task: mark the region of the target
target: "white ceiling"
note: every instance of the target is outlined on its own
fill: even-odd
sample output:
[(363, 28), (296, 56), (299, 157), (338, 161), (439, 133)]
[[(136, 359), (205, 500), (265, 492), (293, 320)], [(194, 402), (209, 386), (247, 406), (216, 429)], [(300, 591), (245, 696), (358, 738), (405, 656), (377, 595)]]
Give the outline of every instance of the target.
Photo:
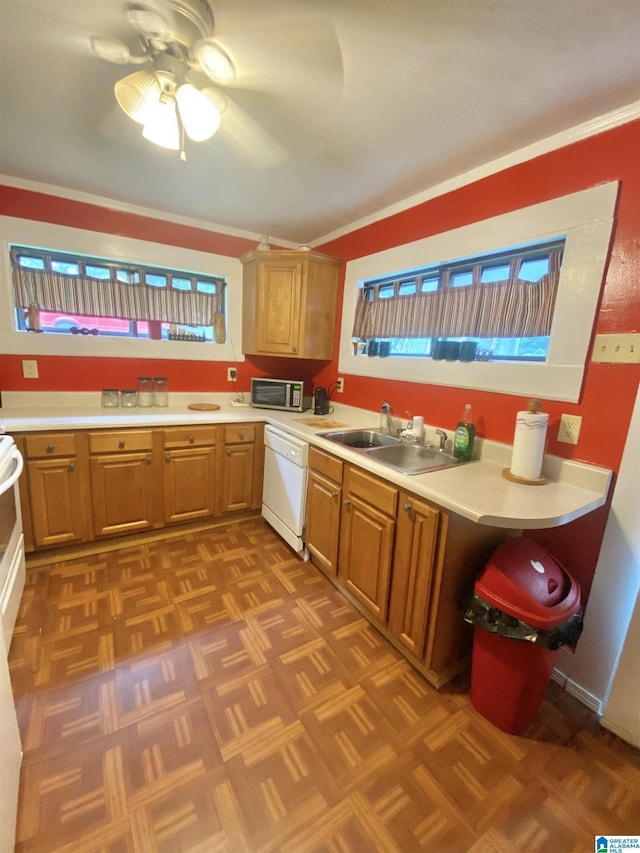
[[(218, 134), (205, 143), (187, 143), (187, 162), (141, 138), (141, 128), (120, 110), (113, 95), (114, 82), (139, 68), (108, 63), (90, 51), (91, 34), (121, 39), (135, 52), (136, 36), (124, 13), (122, 0), (0, 0), (0, 174), (22, 180), (39, 182), (234, 229), (239, 229), (306, 244), (448, 179), (552, 135), (633, 103), (640, 97), (640, 0), (211, 0), (216, 20), (215, 36), (231, 54), (238, 72)], [(201, 87), (212, 83), (200, 72), (192, 80)]]

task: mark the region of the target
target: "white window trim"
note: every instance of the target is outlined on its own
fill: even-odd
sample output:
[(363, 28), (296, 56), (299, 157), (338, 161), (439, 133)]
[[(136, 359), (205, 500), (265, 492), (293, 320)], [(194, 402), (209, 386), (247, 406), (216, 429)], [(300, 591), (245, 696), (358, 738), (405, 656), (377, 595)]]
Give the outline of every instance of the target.
[[(602, 185), (478, 222), (348, 262), (346, 269), (338, 372), (363, 376), (465, 388), (572, 402), (579, 402), (582, 383), (610, 241), (619, 182)], [(402, 271), (434, 265), (461, 257), (479, 255), (510, 246), (566, 236), (562, 267), (546, 363), (498, 362), (446, 362), (423, 358), (370, 358), (353, 354), (352, 337), (353, 321), (361, 283)]]
[[(4, 354), (21, 354), (27, 352), (32, 355), (82, 356), (211, 361), (242, 361), (242, 265), (236, 258), (120, 236), (0, 215), (0, 250), (3, 254), (0, 270), (0, 351)], [(13, 244), (31, 246), (71, 253), (102, 257), (112, 260), (195, 272), (224, 277), (226, 281), (226, 304), (227, 342), (223, 344), (196, 342), (104, 337), (96, 336), (34, 334), (15, 330), (13, 294), (9, 246)]]

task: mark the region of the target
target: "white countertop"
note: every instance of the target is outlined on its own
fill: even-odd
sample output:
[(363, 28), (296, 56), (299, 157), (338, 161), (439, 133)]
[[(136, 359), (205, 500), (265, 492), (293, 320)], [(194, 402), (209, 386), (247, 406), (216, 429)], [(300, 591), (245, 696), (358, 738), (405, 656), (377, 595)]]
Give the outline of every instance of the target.
[[(315, 419), (311, 410), (301, 414), (246, 407), (232, 407), (229, 394), (170, 394), (170, 406), (166, 408), (100, 408), (97, 393), (35, 394), (3, 392), (3, 406), (0, 410), (0, 432), (15, 433), (32, 431), (181, 425), (261, 421), (275, 425), (342, 459), (353, 463), (447, 509), (478, 523), (512, 529), (540, 529), (563, 525), (605, 504), (613, 473), (606, 469), (545, 454), (542, 472), (547, 479), (546, 484), (534, 486), (511, 482), (502, 476), (502, 469), (510, 467), (511, 445), (477, 439), (472, 462), (419, 475), (406, 475), (371, 460), (364, 454), (321, 438), (316, 433), (328, 431), (323, 424), (304, 425), (300, 420)], [(331, 420), (341, 425), (335, 429), (379, 427), (378, 413), (333, 403), (334, 412), (318, 421)], [(219, 412), (200, 412), (189, 410), (186, 405), (193, 402), (207, 402), (221, 405)], [(437, 443), (436, 425), (425, 424), (426, 441)], [(455, 426), (444, 426), (450, 437)]]

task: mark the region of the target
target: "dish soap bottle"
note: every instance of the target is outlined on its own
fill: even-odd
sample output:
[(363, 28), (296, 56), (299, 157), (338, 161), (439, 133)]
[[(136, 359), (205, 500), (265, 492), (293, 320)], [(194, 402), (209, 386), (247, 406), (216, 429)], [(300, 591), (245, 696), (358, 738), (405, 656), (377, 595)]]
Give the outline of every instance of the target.
[(475, 434), (475, 428), (473, 422), (472, 408), (471, 404), (466, 404), (461, 418), (457, 425), (454, 440), (454, 456), (465, 461), (470, 461), (472, 457)]

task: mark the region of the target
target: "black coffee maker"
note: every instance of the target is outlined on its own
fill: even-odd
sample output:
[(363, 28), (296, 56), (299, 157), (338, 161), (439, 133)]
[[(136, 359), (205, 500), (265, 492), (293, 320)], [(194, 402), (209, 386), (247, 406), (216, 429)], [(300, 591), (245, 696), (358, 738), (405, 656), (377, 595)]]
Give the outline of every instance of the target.
[(327, 389), (321, 386), (314, 389), (314, 415), (328, 415), (330, 410), (329, 398)]

